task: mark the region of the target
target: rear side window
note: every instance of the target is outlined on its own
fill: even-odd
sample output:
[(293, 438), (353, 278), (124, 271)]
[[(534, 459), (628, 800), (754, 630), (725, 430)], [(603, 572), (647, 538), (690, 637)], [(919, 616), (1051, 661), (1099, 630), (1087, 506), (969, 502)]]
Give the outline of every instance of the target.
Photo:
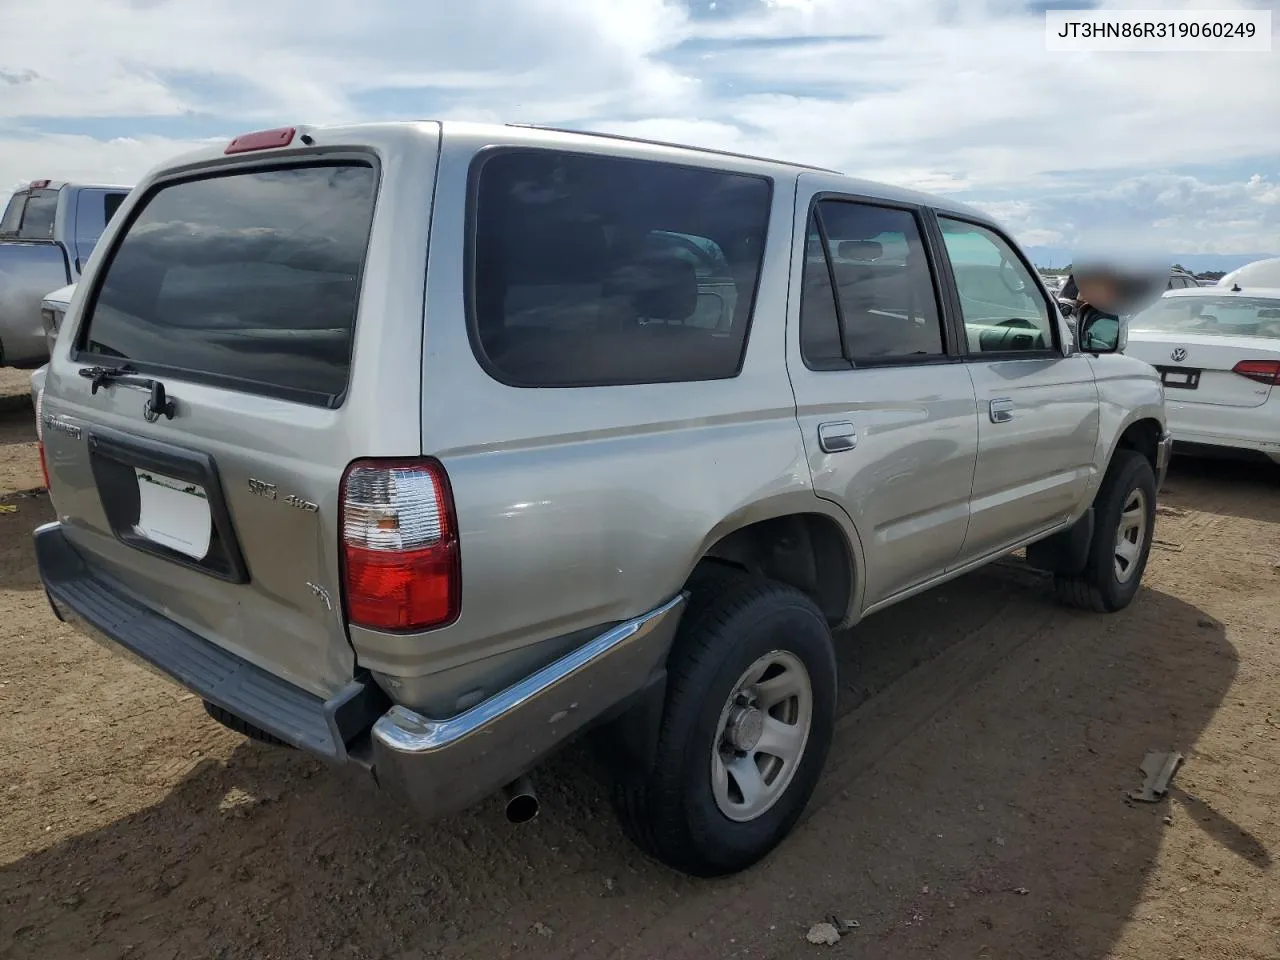
[(941, 356), (945, 352), (937, 297), (917, 219), (912, 211), (851, 201), (825, 200), (816, 205), (809, 221), (801, 303), (800, 333), (802, 357), (811, 368), (820, 369)]
[(59, 194), (58, 190), (33, 190), (30, 194), (22, 219), (18, 234), (21, 239), (44, 240), (51, 239), (54, 234), (54, 224)]
[(480, 359), (492, 376), (509, 385), (526, 387), (583, 386), (722, 379), (735, 376), (741, 367), (767, 230), (772, 185), (764, 178), (652, 162), (535, 150), (509, 150), (483, 158), (475, 181), (472, 265), (469, 281), (474, 342)]
[(112, 253), (81, 337), (81, 349), (93, 358), (165, 371), (250, 392), (275, 395), (317, 405), (336, 406), (347, 385), (360, 282), (373, 214), (377, 176), (370, 164), (341, 163), (226, 174), (164, 185), (146, 198)]

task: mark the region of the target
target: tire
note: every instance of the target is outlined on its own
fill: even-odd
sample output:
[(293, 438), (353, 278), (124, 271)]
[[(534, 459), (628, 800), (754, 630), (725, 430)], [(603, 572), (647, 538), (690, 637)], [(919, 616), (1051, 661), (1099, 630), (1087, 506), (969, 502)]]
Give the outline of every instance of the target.
[[(1056, 596), (1067, 605), (1100, 613), (1114, 613), (1126, 608), (1137, 593), (1148, 559), (1154, 532), (1156, 500), (1156, 480), (1151, 464), (1143, 455), (1134, 451), (1120, 450), (1116, 454), (1095, 498), (1095, 527), (1084, 572), (1077, 576), (1055, 576), (1054, 585)], [(1118, 571), (1118, 535), (1126, 508), (1131, 512), (1124, 522), (1129, 527), (1136, 511), (1141, 517), (1142, 523), (1133, 555), (1123, 577)]]
[(211, 718), (231, 730), (257, 742), (273, 746), (284, 747), (292, 747), (284, 741), (248, 723), (236, 715), (229, 712), (222, 708), (207, 701), (202, 701), (205, 710)]
[[(648, 774), (621, 775), (616, 782), (616, 801), (625, 831), (641, 848), (667, 865), (696, 877), (722, 876), (743, 870), (763, 858), (790, 832), (802, 814), (820, 777), (833, 735), (837, 689), (836, 662), (830, 630), (821, 612), (807, 596), (788, 586), (731, 570), (696, 575), (690, 584), (691, 597), (668, 662), (668, 682), (654, 765)], [(766, 754), (750, 741), (755, 723), (770, 724), (770, 710), (784, 727), (765, 727), (757, 740), (762, 746), (773, 731), (786, 730), (792, 761)], [(761, 775), (757, 784), (774, 797), (760, 809), (752, 806), (732, 770), (747, 772), (746, 762)], [(738, 702), (730, 698), (747, 676), (770, 664)], [(769, 708), (770, 699), (793, 685), (801, 691)], [(731, 725), (741, 750), (729, 750), (726, 723)], [(805, 708), (802, 677), (808, 681), (809, 705)], [(799, 736), (807, 715), (807, 736)], [(785, 681), (770, 688), (769, 679)]]

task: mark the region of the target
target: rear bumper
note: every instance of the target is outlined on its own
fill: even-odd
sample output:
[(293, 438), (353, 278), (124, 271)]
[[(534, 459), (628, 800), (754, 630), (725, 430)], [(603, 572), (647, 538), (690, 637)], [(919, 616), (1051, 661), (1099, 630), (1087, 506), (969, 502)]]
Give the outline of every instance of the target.
[(55, 521), (35, 531), (36, 556), (41, 576), (54, 613), (96, 640), (287, 743), (334, 763), (353, 764), (370, 771), (378, 784), (401, 795), (423, 815), (438, 816), (468, 807), (520, 776), (576, 732), (644, 688), (663, 667), (685, 601), (682, 595), (645, 614), (609, 629), (567, 655), (467, 711), (449, 719), (434, 720), (392, 703), (369, 677), (359, 677), (326, 701), (224, 650), (157, 613), (117, 583), (91, 570)]

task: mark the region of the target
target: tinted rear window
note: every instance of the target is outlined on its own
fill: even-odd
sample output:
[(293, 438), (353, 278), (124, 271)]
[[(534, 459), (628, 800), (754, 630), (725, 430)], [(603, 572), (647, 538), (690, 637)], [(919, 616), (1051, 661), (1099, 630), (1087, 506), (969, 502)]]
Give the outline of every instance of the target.
[(53, 190), (33, 190), (30, 194), (23, 216), (19, 233), (19, 238), (40, 240), (52, 239), (54, 231), (54, 223), (57, 207), (59, 191)]
[(735, 376), (740, 369), (766, 235), (771, 191), (770, 182), (763, 178), (652, 162), (534, 150), (503, 151), (482, 161), (477, 185), (471, 302), (478, 353), (492, 375), (506, 383), (526, 387), (575, 386), (719, 379)]
[(23, 212), (28, 195), (26, 191), (12, 194), (7, 204), (2, 217), (0, 217), (0, 236), (7, 235), (16, 235), (20, 225)]
[(261, 170), (179, 182), (150, 194), (112, 254), (81, 339), (82, 349), (95, 357), (182, 374), (246, 391), (272, 394), (321, 405), (332, 405), (346, 389), (360, 282), (376, 195), (376, 173), (370, 165), (350, 163)]

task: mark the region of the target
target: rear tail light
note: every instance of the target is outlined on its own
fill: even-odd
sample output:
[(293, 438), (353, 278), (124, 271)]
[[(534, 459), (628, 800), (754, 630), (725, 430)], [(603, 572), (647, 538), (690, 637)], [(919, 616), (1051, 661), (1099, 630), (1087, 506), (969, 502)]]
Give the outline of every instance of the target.
[(42, 385), (37, 392), (35, 406), (35, 413), (38, 453), (43, 482), (46, 490), (50, 487), (45, 448), (43, 442), (43, 404), (45, 389)]
[(1280, 384), (1280, 360), (1248, 360), (1237, 363), (1231, 371), (1252, 380), (1269, 386)]
[(341, 489), (341, 518), (346, 606), (349, 621), (354, 625), (386, 631), (414, 631), (447, 625), (457, 618), (460, 605), (460, 567), (457, 530), (451, 491), (443, 468), (436, 460), (384, 461), (369, 460), (352, 462), (343, 478)]

